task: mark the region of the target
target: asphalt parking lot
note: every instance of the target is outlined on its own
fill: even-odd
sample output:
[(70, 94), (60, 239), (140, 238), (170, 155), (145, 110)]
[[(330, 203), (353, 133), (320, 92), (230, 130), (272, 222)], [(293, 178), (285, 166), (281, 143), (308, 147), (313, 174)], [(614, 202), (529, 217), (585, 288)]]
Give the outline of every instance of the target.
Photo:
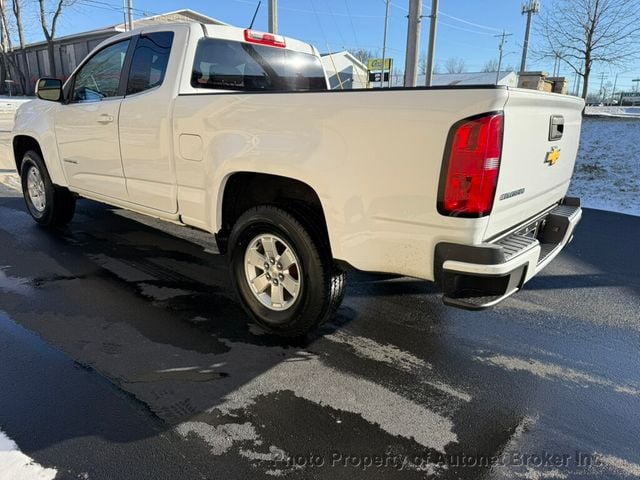
[(58, 478), (120, 479), (283, 478), (356, 479), (361, 478), (526, 479), (547, 478), (640, 478), (640, 255), (640, 218), (587, 209), (572, 245), (521, 292), (490, 311), (468, 312), (444, 307), (434, 285), (410, 279), (351, 274), (347, 296), (335, 322), (307, 341), (287, 344), (266, 335), (248, 322), (232, 293), (224, 258), (212, 254), (213, 244), (206, 235), (155, 221), (89, 201), (81, 201), (74, 221), (68, 228), (52, 232), (35, 226), (17, 193), (0, 184), (0, 426), (35, 462), (58, 469)]

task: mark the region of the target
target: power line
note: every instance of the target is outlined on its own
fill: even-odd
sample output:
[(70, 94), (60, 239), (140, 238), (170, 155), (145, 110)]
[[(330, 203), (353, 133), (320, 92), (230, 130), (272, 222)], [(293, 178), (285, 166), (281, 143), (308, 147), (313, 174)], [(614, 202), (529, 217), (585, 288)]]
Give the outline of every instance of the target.
[(348, 5), (348, 0), (344, 0), (345, 7), (348, 15), (349, 16), (349, 20), (352, 28), (354, 39), (356, 43), (360, 43), (358, 39), (357, 32), (357, 31), (354, 24), (352, 15), (351, 14), (350, 9)]
[(500, 31), (500, 29), (493, 27), (476, 23), (468, 21), (464, 19), (442, 12), (438, 12), (442, 15), (449, 18), (475, 27), (493, 31)]
[(492, 36), (493, 34), (489, 32), (481, 32), (454, 25), (444, 22), (440, 19), (439, 24), (440, 25), (446, 26), (448, 27), (463, 31), (480, 35), (483, 35)]
[[(332, 15), (332, 12), (313, 10), (303, 9), (288, 7), (279, 6), (279, 10), (283, 10), (314, 15)], [(384, 17), (383, 16), (377, 15), (368, 15), (356, 14), (352, 17), (359, 18), (379, 19)], [(255, 6), (255, 2), (248, 0), (232, 0), (238, 3), (253, 5)], [(338, 12), (333, 15), (344, 17), (348, 17), (350, 14)]]

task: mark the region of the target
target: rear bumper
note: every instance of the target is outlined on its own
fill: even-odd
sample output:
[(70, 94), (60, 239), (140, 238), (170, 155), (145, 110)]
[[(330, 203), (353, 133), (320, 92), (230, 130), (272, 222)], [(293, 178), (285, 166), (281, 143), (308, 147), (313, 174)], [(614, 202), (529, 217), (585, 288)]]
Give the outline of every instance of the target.
[(565, 245), (571, 241), (574, 230), (582, 216), (579, 198), (566, 197), (563, 202), (541, 217), (536, 219), (518, 230), (492, 242), (478, 245), (464, 245), (449, 243), (439, 243), (435, 250), (435, 277), (444, 293), (443, 300), (445, 304), (466, 309), (479, 309), (493, 306), (519, 290), (528, 281), (558, 255)]

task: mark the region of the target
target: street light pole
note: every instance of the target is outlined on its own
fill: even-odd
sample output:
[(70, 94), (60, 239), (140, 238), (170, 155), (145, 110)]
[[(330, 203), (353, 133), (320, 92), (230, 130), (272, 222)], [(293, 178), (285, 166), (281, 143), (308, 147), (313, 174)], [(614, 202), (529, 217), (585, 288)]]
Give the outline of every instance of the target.
[(499, 61), (497, 70), (496, 75), (496, 85), (498, 84), (500, 77), (500, 72), (502, 63), (504, 46), (506, 37), (511, 35), (512, 34), (507, 34), (503, 29), (503, 33), (499, 35), (494, 35), (497, 37), (501, 37), (501, 41), (499, 45)]
[(133, 0), (128, 0), (127, 3), (127, 11), (129, 27), (129, 31), (133, 29), (133, 3), (132, 5)]
[(419, 50), (421, 31), (422, 0), (410, 0), (408, 20), (407, 40), (406, 53), (405, 72), (404, 87), (415, 87), (417, 82), (417, 68), (419, 57)]
[(270, 33), (277, 34), (278, 32), (278, 27), (277, 0), (269, 0), (268, 17), (269, 18), (268, 23), (268, 30)]
[(430, 22), (429, 47), (428, 56), (426, 78), (426, 86), (432, 86), (432, 78), (434, 66), (435, 48), (436, 43), (437, 23), (439, 0), (432, 0), (432, 5), (431, 9)]
[[(390, 4), (390, 0), (386, 0), (386, 8), (384, 29), (383, 40), (382, 60), (381, 73), (381, 88), (384, 88), (384, 77), (385, 69), (386, 51), (387, 37), (388, 21)], [(389, 70), (389, 86), (391, 87), (392, 80), (391, 67)]]

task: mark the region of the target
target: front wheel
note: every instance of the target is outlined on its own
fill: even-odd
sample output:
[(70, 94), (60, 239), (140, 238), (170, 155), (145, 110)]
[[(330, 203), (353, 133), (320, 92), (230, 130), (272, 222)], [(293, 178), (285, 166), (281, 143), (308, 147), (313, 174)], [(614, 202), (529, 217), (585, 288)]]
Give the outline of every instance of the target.
[(28, 151), (23, 156), (20, 173), (23, 195), (29, 213), (37, 223), (46, 226), (62, 226), (70, 222), (74, 215), (76, 200), (72, 193), (65, 188), (55, 186), (51, 180), (43, 160), (39, 154), (34, 151)]
[(329, 251), (319, 234), (304, 225), (295, 217), (283, 209), (271, 206), (259, 206), (245, 212), (234, 225), (229, 240), (232, 281), (245, 309), (257, 323), (270, 332), (281, 336), (294, 337), (306, 334), (332, 317), (343, 299), (345, 286), (345, 274), (335, 268)]

